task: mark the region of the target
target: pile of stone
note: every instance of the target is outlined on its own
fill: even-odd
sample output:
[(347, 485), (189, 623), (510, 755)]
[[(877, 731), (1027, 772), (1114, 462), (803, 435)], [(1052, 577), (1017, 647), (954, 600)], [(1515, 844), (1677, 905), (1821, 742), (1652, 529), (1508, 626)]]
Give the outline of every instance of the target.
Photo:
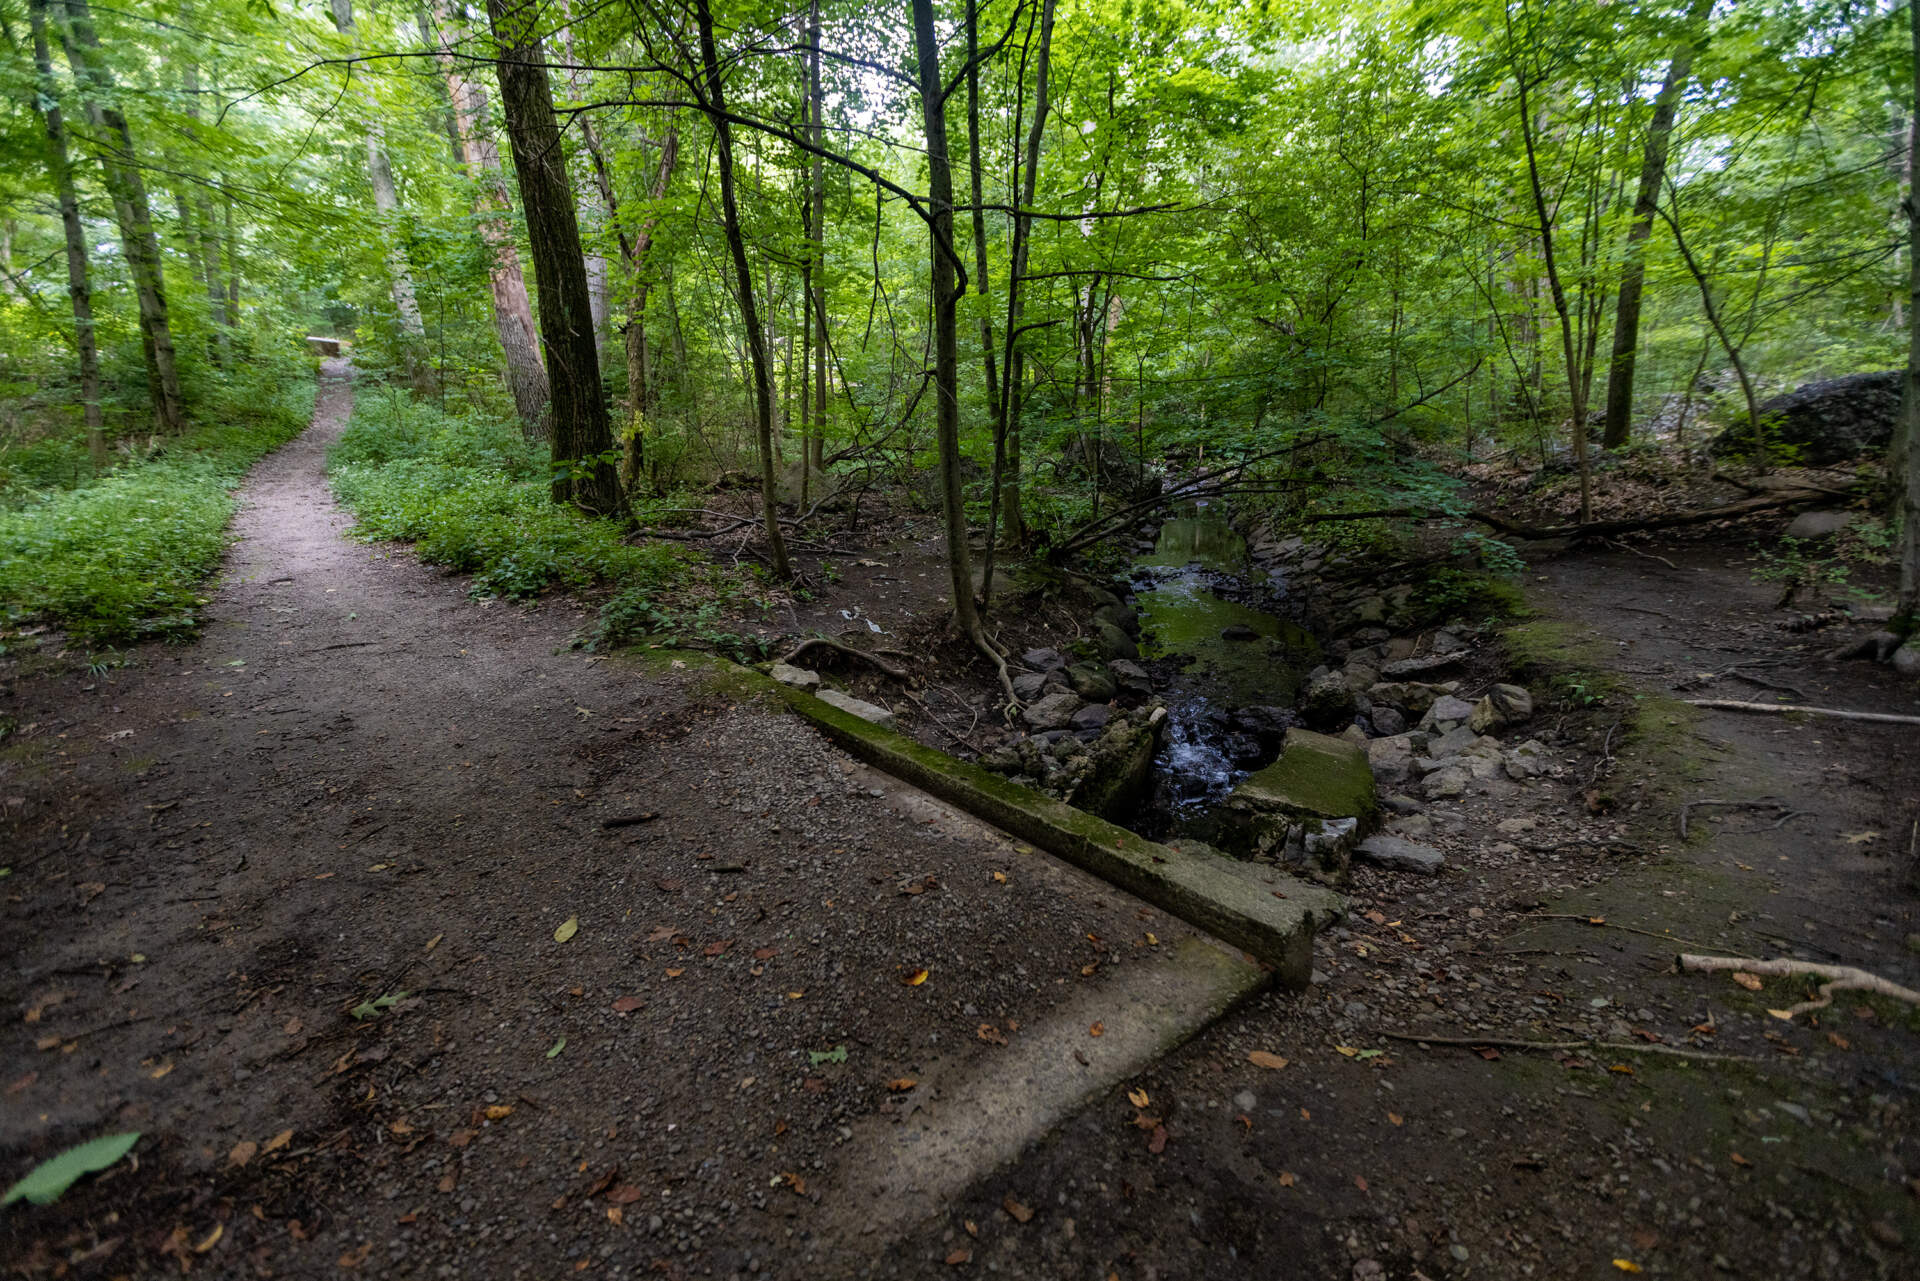
[[(1164, 707), (1151, 699), (1151, 679), (1134, 658), (1071, 661), (1052, 648), (1035, 648), (1020, 655), (1021, 672), (1013, 678), (1014, 691), (1023, 704), (1020, 716), (1026, 734), (983, 755), (978, 764), (1111, 821), (1128, 817), (1148, 792), (1153, 758), (1167, 717)], [(1109, 601), (1095, 604), (1109, 616), (1096, 622), (1131, 643), (1118, 615), (1133, 616), (1109, 592)], [(1139, 703), (1129, 710), (1115, 700)]]

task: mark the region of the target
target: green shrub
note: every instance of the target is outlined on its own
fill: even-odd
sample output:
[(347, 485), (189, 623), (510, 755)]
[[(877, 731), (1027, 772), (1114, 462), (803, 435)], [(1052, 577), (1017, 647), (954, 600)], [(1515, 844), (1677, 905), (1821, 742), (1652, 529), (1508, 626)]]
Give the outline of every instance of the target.
[(348, 427), (329, 455), (334, 492), (358, 517), (358, 537), (412, 541), (421, 559), (472, 575), (475, 595), (527, 598), (554, 586), (579, 590), (606, 583), (644, 592), (663, 590), (684, 578), (692, 556), (681, 548), (656, 542), (629, 545), (619, 524), (550, 502), (546, 460), (508, 424), (446, 413), (390, 390), (360, 396)]
[(218, 566), (227, 544), (224, 528), (234, 509), (230, 492), (257, 458), (300, 432), (312, 414), (313, 384), (300, 365), (256, 366), (248, 377), (223, 386), (215, 400), (198, 409), (202, 421), (178, 438), (163, 439), (148, 456), (125, 460), (101, 477), (69, 490), (41, 490), (14, 511), (0, 511), (0, 623), (15, 625), (32, 617), (55, 622), (87, 646), (124, 643), (154, 637), (183, 638), (198, 628), (202, 580)]

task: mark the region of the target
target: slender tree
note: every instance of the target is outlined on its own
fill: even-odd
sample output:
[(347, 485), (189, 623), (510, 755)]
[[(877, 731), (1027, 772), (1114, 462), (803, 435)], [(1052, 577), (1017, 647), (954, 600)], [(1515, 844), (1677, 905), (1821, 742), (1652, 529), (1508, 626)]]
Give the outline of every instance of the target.
[(48, 170), (55, 192), (64, 234), (69, 295), (74, 318), (82, 404), (89, 455), (96, 471), (104, 469), (108, 460), (100, 398), (100, 375), (91, 299), (88, 253), (72, 171), (64, 119), (57, 94), (47, 33), (47, 0), (29, 0), (29, 18), (37, 78), (35, 105), (46, 133)]
[(735, 187), (732, 126), (726, 108), (722, 78), (708, 0), (695, 0), (702, 68), (702, 105), (714, 127), (721, 194), (723, 226), (734, 268), (737, 302), (745, 335), (752, 378), (761, 478), (762, 512), (774, 575), (785, 580), (792, 575), (776, 504), (776, 481), (772, 434), (773, 417), (771, 371), (756, 300), (752, 274), (740, 226)]
[(151, 397), (159, 429), (174, 434), (185, 428), (185, 405), (180, 383), (164, 278), (164, 266), (137, 153), (127, 118), (115, 102), (115, 87), (92, 23), (87, 0), (63, 0), (67, 19), (60, 39), (83, 97), (84, 108), (122, 235), (123, 250), (135, 288)]
[(1895, 449), (1895, 457), (1902, 465), (1893, 472), (1897, 484), (1904, 480), (1901, 571), (1897, 613), (1910, 634), (1920, 621), (1920, 192), (1915, 185), (1916, 157), (1920, 157), (1920, 2), (1908, 4), (1912, 52), (1908, 142), (1909, 154), (1908, 179), (1904, 211), (1906, 216), (1909, 280), (1909, 349), (1902, 390), (1901, 413), (1898, 434), (1905, 441), (1904, 450)]
[(1673, 54), (1653, 105), (1632, 219), (1627, 235), (1613, 331), (1602, 446), (1616, 450), (1629, 440), (1645, 268), (1645, 247), (1653, 228), (1666, 169), (1670, 140), (1696, 51), (1691, 31), (1709, 15), (1714, 0), (1695, 0), (1688, 14), (1689, 31)]
[(612, 463), (609, 417), (601, 386), (589, 291), (571, 186), (555, 118), (542, 45), (536, 29), (537, 3), (488, 0), (488, 11), (497, 47), (502, 104), (523, 205), (540, 301), (540, 332), (548, 357), (551, 404), (552, 495), (555, 502), (569, 502), (593, 514), (609, 515), (619, 511), (621, 498), (617, 474)]

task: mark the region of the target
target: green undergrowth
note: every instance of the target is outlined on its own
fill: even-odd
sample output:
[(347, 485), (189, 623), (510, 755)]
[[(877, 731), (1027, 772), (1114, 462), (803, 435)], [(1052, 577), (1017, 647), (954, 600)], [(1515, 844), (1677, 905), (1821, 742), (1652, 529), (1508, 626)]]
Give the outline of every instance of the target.
[(199, 627), (205, 577), (217, 567), (227, 545), (226, 526), (235, 506), (231, 492), (254, 461), (303, 430), (312, 413), (314, 386), (310, 365), (287, 362), (277, 367), (260, 366), (226, 386), (196, 413), (199, 421), (184, 434), (123, 455), (104, 475), (74, 487), (35, 491), (0, 515), (0, 637), (35, 620), (56, 625), (88, 649), (154, 638), (184, 639)]
[(725, 572), (679, 543), (632, 539), (621, 524), (551, 502), (546, 447), (525, 441), (513, 423), (477, 415), (446, 412), (392, 388), (362, 388), (347, 428), (328, 456), (333, 492), (357, 517), (356, 535), (366, 540), (408, 540), (422, 560), (473, 575), (471, 592), (479, 597), (531, 598), (554, 588), (584, 594), (612, 591), (595, 622), (577, 640), (585, 648), (603, 650), (643, 642), (693, 644), (757, 658), (753, 639), (728, 631), (721, 616), (753, 604), (750, 581)]

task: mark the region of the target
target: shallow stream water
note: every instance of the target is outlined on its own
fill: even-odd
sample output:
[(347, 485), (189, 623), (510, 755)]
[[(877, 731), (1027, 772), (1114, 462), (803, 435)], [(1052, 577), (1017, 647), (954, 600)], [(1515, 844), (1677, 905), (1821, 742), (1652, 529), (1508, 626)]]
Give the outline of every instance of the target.
[[(1229, 597), (1255, 597), (1245, 541), (1221, 516), (1201, 508), (1162, 525), (1154, 551), (1135, 561), (1135, 600), (1143, 622), (1142, 653), (1147, 660), (1166, 660), (1177, 672), (1161, 693), (1169, 712), (1168, 728), (1156, 763), (1155, 811), (1172, 832), (1201, 817), (1257, 766), (1271, 760), (1277, 745), (1271, 733), (1291, 708), (1303, 675), (1319, 661), (1319, 646), (1303, 627)], [(1264, 752), (1254, 747), (1248, 723), (1258, 721), (1267, 728)]]

